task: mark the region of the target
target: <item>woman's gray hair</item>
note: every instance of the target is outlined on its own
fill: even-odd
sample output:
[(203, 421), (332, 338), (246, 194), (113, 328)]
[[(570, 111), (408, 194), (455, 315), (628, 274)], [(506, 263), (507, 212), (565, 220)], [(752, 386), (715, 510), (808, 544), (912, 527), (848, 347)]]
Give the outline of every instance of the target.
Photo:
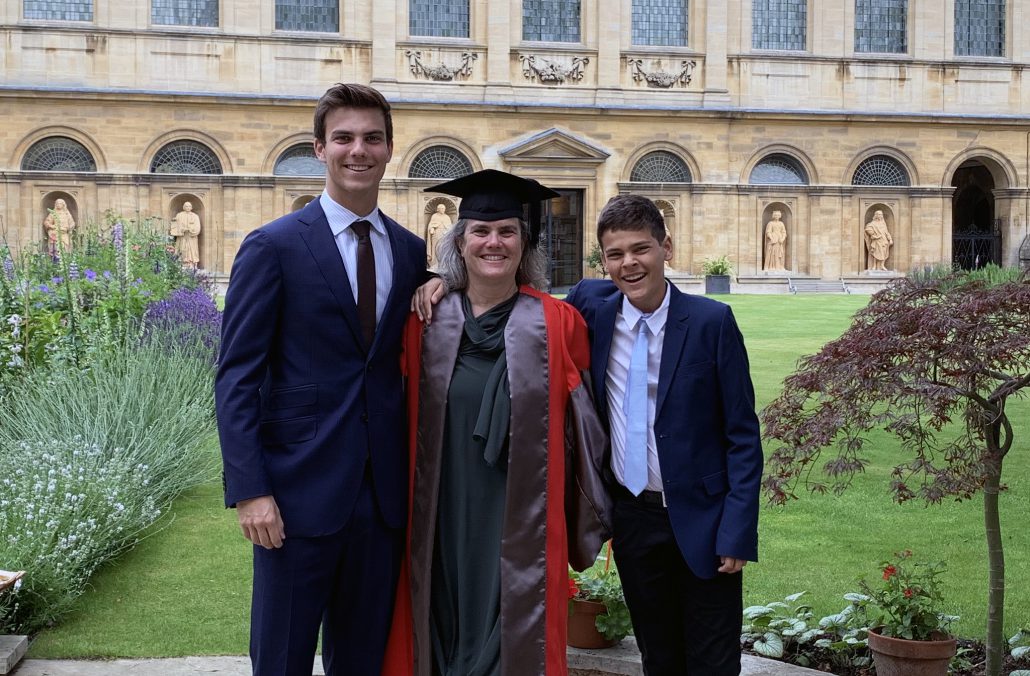
[[(459, 219), (440, 239), (437, 245), (435, 255), (435, 270), (447, 284), (450, 291), (467, 289), (468, 284), (468, 276), (461, 250), (468, 219)], [(546, 257), (539, 248), (529, 249), (529, 226), (524, 220), (519, 219), (520, 233), (523, 250), (523, 255), (516, 273), (516, 281), (518, 285), (528, 284), (538, 290), (546, 291), (548, 286)]]

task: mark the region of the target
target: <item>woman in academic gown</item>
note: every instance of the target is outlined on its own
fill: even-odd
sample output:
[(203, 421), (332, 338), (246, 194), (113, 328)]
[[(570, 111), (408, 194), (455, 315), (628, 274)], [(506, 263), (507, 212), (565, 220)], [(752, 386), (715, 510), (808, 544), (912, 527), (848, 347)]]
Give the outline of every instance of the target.
[(583, 380), (590, 367), (586, 325), (573, 308), (538, 290), (546, 284), (544, 258), (536, 248), (539, 230), (521, 219), (525, 202), (538, 214), (538, 202), (558, 195), (536, 182), (493, 170), (486, 170), (427, 189), (462, 197), (458, 221), (439, 243), (436, 268), (451, 291), (433, 310), (431, 325), (424, 326), (412, 315), (405, 334), (404, 368), (408, 381), (411, 462), (408, 541), (384, 672), (390, 676), (564, 676), (566, 672), (567, 565), (581, 569), (591, 564), (609, 531), (610, 502), (601, 480), (602, 459), (607, 441)]

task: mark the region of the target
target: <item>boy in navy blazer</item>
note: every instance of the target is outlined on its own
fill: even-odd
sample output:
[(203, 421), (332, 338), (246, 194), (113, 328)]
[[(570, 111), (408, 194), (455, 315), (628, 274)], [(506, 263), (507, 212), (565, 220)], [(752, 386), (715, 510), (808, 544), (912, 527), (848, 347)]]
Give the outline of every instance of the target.
[(379, 185), (393, 150), (390, 106), (378, 91), (361, 85), (337, 84), (320, 97), (314, 116), (314, 151), (326, 165), (326, 190), (305, 207), (248, 234), (235, 259), (226, 298), (221, 355), (216, 380), (216, 407), (223, 460), (226, 506), (236, 508), (243, 535), (255, 545), (250, 651), (255, 675), (310, 675), (320, 628), (326, 674), (378, 676), (387, 636), (406, 519), (407, 472), (405, 419), (399, 363), (400, 337), (414, 289), (425, 280), (426, 244), (377, 209)]
[(747, 561), (756, 561), (760, 479), (763, 461), (754, 395), (744, 343), (729, 306), (706, 298), (683, 294), (664, 278), (664, 263), (672, 258), (672, 246), (661, 213), (650, 200), (633, 194), (613, 197), (600, 214), (597, 230), (603, 260), (612, 281), (584, 280), (575, 286), (566, 299), (580, 311), (589, 326), (594, 395), (612, 438), (610, 470), (615, 500), (613, 549), (647, 676), (739, 675), (742, 602), (742, 569)]

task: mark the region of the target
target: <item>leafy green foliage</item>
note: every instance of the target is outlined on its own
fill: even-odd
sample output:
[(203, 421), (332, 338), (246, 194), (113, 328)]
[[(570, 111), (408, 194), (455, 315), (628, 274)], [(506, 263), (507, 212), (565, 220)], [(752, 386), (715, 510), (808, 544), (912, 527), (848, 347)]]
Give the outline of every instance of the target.
[(895, 553), (893, 560), (880, 562), (882, 582), (875, 588), (866, 580), (860, 581), (860, 586), (870, 599), (870, 605), (876, 610), (872, 623), (882, 635), (913, 640), (931, 640), (948, 633), (950, 624), (957, 618), (943, 613), (944, 600), (941, 590), (941, 578), (947, 566), (942, 562), (925, 563), (913, 561), (911, 550)]
[(841, 612), (821, 619), (815, 624), (811, 606), (799, 601), (807, 592), (800, 592), (787, 596), (784, 600), (746, 608), (743, 613), (741, 643), (760, 655), (808, 667), (826, 660), (837, 666), (864, 667), (870, 663), (866, 648), (867, 623), (865, 609), (868, 598), (859, 594), (844, 595), (849, 604)]
[(727, 275), (732, 274), (733, 268), (731, 263), (726, 255), (711, 259), (704, 259), (702, 263), (702, 274), (705, 276)]
[(595, 622), (597, 629), (607, 640), (614, 641), (620, 640), (632, 632), (632, 626), (619, 575), (611, 555), (609, 544), (592, 566), (581, 572), (569, 571), (570, 582), (569, 595), (570, 599), (599, 602), (605, 606), (607, 612), (597, 615)]

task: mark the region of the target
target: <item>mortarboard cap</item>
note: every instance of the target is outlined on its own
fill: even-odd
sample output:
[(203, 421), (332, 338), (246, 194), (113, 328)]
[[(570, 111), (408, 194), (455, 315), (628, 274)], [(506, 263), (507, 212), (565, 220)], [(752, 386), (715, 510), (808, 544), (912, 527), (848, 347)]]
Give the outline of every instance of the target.
[(486, 221), (495, 221), (513, 217), (522, 218), (524, 204), (530, 204), (530, 242), (534, 247), (537, 243), (540, 228), (538, 202), (559, 197), (559, 193), (544, 186), (535, 180), (524, 178), (505, 172), (492, 169), (486, 169), (427, 188), (423, 192), (438, 192), (462, 198), (458, 212), (458, 218)]

